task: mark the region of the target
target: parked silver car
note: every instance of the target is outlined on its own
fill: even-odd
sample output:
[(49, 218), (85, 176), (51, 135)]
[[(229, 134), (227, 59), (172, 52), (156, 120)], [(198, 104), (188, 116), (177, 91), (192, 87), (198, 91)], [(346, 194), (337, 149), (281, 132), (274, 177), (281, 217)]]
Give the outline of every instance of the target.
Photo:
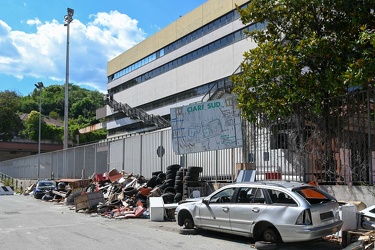
[(193, 229), (208, 229), (251, 237), (258, 241), (276, 242), (294, 242), (305, 241), (322, 237), (339, 231), (343, 223), (339, 217), (339, 205), (336, 199), (328, 193), (309, 184), (283, 181), (277, 182), (259, 182), (230, 184), (223, 187), (206, 197), (196, 201), (179, 204), (175, 212), (176, 222), (186, 230)]

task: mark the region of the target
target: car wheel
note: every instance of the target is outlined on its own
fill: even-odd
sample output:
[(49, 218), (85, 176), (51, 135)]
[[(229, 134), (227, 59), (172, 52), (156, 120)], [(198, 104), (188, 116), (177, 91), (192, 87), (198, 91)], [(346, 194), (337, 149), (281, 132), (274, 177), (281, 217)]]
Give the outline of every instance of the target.
[(191, 216), (189, 215), (190, 216), (184, 219), (184, 223), (183, 224), (185, 229), (193, 229), (194, 227), (194, 222)]
[(272, 250), (277, 249), (277, 244), (272, 242), (262, 241), (258, 241), (256, 242), (255, 243), (255, 248), (259, 250)]
[(267, 242), (271, 242), (275, 243), (279, 241), (279, 235), (275, 227), (269, 227), (263, 231), (262, 236), (263, 240)]

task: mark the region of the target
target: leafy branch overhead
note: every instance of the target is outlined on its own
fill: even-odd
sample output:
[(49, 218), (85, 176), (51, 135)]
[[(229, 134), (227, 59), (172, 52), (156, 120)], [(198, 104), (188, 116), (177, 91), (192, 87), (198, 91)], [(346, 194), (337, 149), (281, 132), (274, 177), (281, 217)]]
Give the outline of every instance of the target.
[(232, 77), (235, 87), (234, 92), (238, 95), (240, 107), (245, 117), (252, 121), (256, 121), (258, 112), (261, 112), (271, 119), (307, 112), (318, 115), (322, 113), (325, 98), (340, 96), (348, 92), (354, 87), (364, 89), (373, 87), (375, 72), (375, 0), (364, 0), (358, 1), (336, 0), (325, 1), (313, 0), (302, 1), (290, 0), (271, 1), (267, 0), (255, 0), (250, 2), (247, 8), (242, 9), (238, 8), (243, 24), (266, 23), (266, 29), (253, 31), (248, 34), (250, 39), (258, 46), (244, 53), (244, 60), (241, 64), (242, 73)]

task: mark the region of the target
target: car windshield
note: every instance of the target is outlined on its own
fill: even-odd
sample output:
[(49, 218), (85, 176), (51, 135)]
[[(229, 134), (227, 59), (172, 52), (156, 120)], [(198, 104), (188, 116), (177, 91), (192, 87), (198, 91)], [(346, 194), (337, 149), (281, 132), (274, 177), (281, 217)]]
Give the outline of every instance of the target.
[(38, 186), (41, 187), (53, 187), (56, 185), (52, 182), (40, 182)]
[(334, 198), (326, 194), (320, 190), (314, 187), (313, 188), (309, 187), (305, 187), (294, 191), (304, 198), (311, 204), (317, 204), (321, 203), (334, 202), (335, 200)]

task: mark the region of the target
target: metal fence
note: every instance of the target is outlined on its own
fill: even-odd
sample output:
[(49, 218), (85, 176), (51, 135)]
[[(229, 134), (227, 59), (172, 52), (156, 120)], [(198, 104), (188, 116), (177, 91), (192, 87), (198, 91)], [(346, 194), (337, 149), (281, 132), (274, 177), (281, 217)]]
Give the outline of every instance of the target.
[(259, 124), (247, 124), (245, 131), (248, 133), (243, 153), (248, 156), (248, 161), (253, 162), (262, 173), (282, 174), (287, 176), (289, 180), (308, 181), (316, 181), (323, 184), (346, 185), (372, 185), (375, 180), (375, 115), (374, 111), (375, 89), (363, 91), (354, 91), (342, 97), (326, 99), (324, 104), (325, 108), (320, 115), (313, 115), (307, 112), (289, 118), (276, 121), (268, 121), (259, 116)]
[[(375, 118), (373, 102), (374, 98), (374, 90), (368, 91), (360, 91), (338, 98), (325, 100), (327, 109), (322, 116), (302, 115), (276, 121), (264, 121), (260, 115), (261, 122), (254, 124), (243, 121), (243, 134), (244, 146), (240, 148), (195, 153), (183, 155), (176, 155), (172, 149), (172, 134), (170, 128), (147, 133), (109, 139), (103, 142), (71, 148), (64, 150), (41, 154), (39, 178), (87, 178), (93, 174), (107, 172), (114, 168), (150, 178), (153, 172), (166, 171), (166, 167), (173, 164), (179, 164), (184, 167), (191, 166), (199, 166), (203, 167), (202, 179), (209, 181), (235, 181), (237, 163), (248, 163), (256, 168), (257, 174), (257, 180), (272, 179), (280, 179), (299, 181), (309, 181), (314, 180), (323, 184), (339, 184), (352, 185), (373, 184), (375, 164), (374, 125)], [(27, 179), (38, 179), (38, 154), (27, 157), (0, 162), (0, 172), (14, 178)]]

